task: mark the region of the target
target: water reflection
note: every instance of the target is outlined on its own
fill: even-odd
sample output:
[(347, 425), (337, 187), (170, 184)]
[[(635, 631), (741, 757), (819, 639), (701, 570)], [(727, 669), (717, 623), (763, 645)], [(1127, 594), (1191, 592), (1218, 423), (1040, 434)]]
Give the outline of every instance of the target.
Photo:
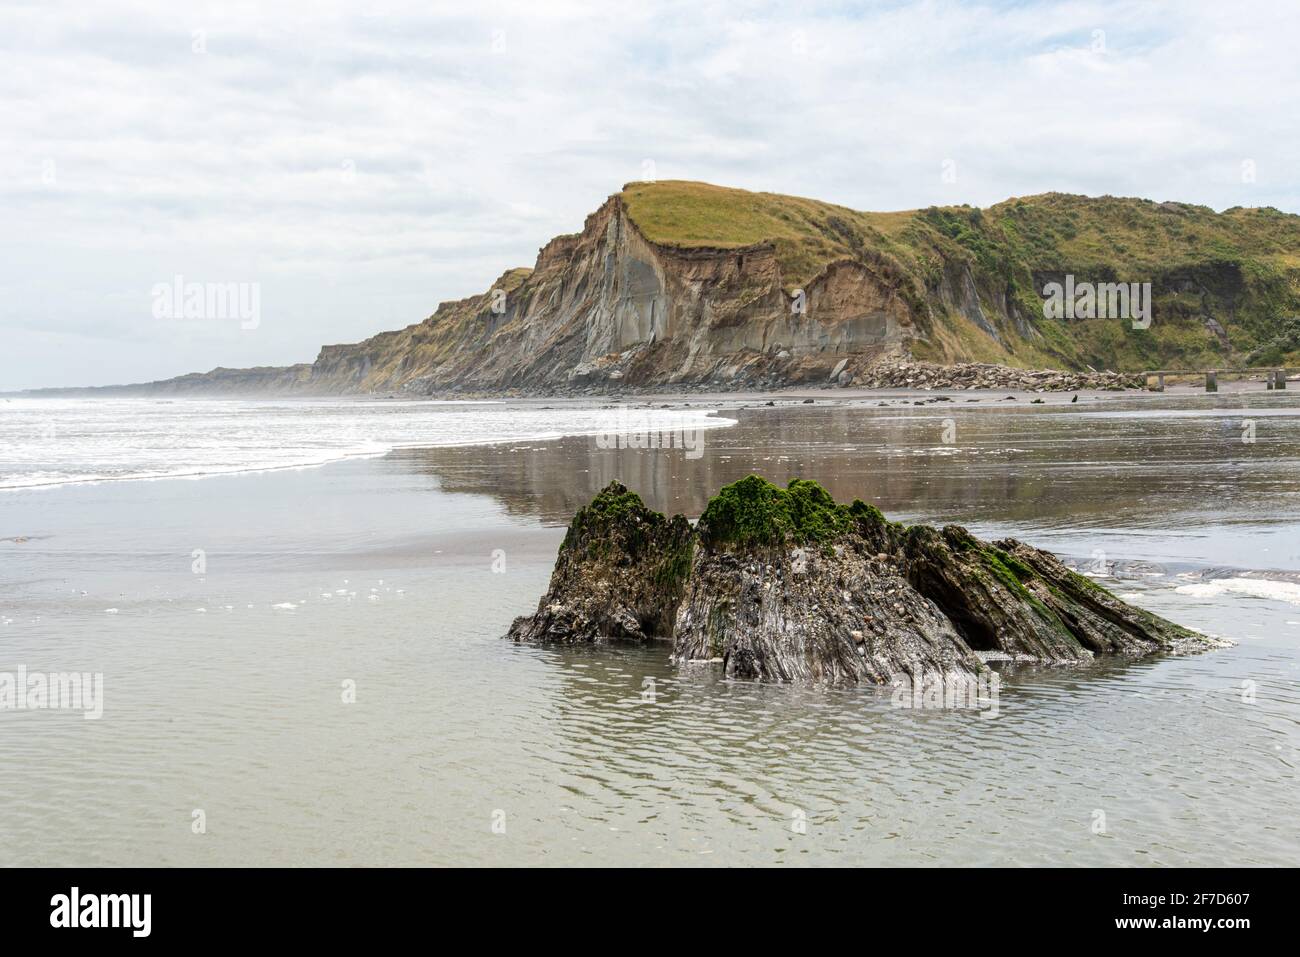
[[(781, 484), (794, 477), (815, 478), (843, 502), (860, 496), (888, 514), (906, 519), (1022, 528), (1167, 529), (1172, 521), (1193, 525), (1274, 522), (1300, 513), (1300, 406), (1283, 398), (1225, 397), (1221, 400), (1179, 400), (1195, 408), (1172, 410), (1169, 400), (1111, 400), (1100, 406), (972, 407), (957, 402), (920, 408), (876, 405), (727, 410), (738, 426), (706, 432), (704, 454), (694, 461), (681, 450), (604, 449), (591, 436), (544, 443), (403, 451), (392, 456), (392, 466), (433, 475), (443, 490), (492, 495), (513, 514), (562, 524), (611, 480), (623, 481), (657, 510), (697, 517), (718, 487), (756, 471)], [(1243, 443), (1243, 420), (1254, 422), (1255, 442)]]

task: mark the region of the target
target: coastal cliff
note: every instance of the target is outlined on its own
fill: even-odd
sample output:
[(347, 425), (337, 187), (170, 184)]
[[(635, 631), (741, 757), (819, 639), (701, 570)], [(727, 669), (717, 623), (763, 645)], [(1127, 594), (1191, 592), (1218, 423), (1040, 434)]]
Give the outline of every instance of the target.
[[(1300, 217), (1269, 209), (1214, 210), (1185, 204), (1052, 193), (1011, 200), (983, 210), (961, 205), (891, 213), (862, 212), (807, 199), (685, 182), (629, 183), (588, 217), (580, 233), (555, 237), (541, 249), (533, 267), (510, 269), (480, 295), (443, 303), (424, 321), (356, 343), (325, 346), (311, 365), (255, 370), (222, 370), (111, 390), (178, 393), (231, 391), (315, 394), (575, 393), (660, 389), (730, 389), (812, 385), (876, 385), (881, 365), (980, 363), (1018, 369), (1130, 372), (1159, 367), (1220, 368), (1248, 364), (1300, 365)], [(1120, 284), (1138, 291), (1130, 307), (1142, 317), (1066, 315), (1049, 319), (1043, 301), (1051, 285)], [(1111, 377), (1095, 387), (1131, 387), (1136, 383)]]
[(785, 490), (752, 475), (721, 490), (693, 528), (681, 515), (671, 519), (647, 509), (636, 494), (613, 482), (576, 514), (561, 549), (549, 588), (534, 615), (517, 618), (507, 636), (515, 640), (588, 643), (611, 639), (670, 642), (676, 663), (716, 662), (728, 677), (815, 683), (886, 683), (897, 675), (934, 674), (979, 675), (989, 659), (1062, 664), (1088, 661), (1099, 655), (1135, 657), (1216, 648), (1219, 642), (1129, 605), (1042, 550), (1014, 540), (985, 543), (960, 527), (901, 526), (860, 501), (839, 505), (815, 482), (794, 479)]

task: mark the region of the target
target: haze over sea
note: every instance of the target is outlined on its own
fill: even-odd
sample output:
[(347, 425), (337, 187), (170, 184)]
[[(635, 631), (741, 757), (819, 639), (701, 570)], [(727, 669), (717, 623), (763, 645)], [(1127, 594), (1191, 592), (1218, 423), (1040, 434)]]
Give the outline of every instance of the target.
[[(1296, 860), (1295, 786), (1300, 727), (1300, 410), (1289, 394), (1046, 396), (1043, 406), (974, 392), (918, 407), (915, 396), (814, 392), (816, 404), (776, 395), (774, 407), (739, 397), (625, 403), (553, 401), (474, 402), (0, 399), (0, 670), (102, 672), (104, 717), (87, 722), (78, 712), (0, 710), (0, 859), (13, 864), (883, 863), (888, 864), (1283, 864)], [(981, 536), (1014, 536), (1053, 550), (1134, 604), (1237, 643), (1213, 654), (1065, 668), (1004, 667), (998, 715), (894, 708), (890, 688), (797, 688), (722, 680), (706, 668), (674, 669), (666, 648), (519, 646), (501, 639), (512, 618), (536, 608), (570, 515), (614, 478), (640, 493), (651, 507), (696, 517), (719, 486), (749, 474), (818, 479), (841, 501), (860, 496), (896, 520), (962, 523)], [(604, 441), (628, 422), (701, 431), (698, 449)]]

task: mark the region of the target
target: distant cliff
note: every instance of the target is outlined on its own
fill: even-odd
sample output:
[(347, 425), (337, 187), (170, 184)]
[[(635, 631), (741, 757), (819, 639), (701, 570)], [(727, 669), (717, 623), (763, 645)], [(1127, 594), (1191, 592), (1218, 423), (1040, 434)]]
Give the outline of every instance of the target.
[[(893, 213), (867, 213), (805, 199), (683, 182), (631, 183), (588, 217), (581, 233), (557, 237), (542, 248), (533, 269), (511, 269), (481, 295), (443, 304), (425, 321), (354, 344), (324, 346), (314, 363), (280, 369), (216, 370), (112, 391), (302, 394), (604, 391), (648, 386), (729, 388), (857, 381), (881, 357), (909, 356), (933, 362), (991, 362), (1026, 368), (1138, 370), (1157, 367), (1300, 363), (1300, 217), (1269, 209), (1214, 210), (1185, 204), (1053, 194), (1010, 200), (990, 208), (948, 207)], [(1125, 317), (1045, 319), (1043, 290), (1051, 284), (1150, 284), (1150, 322), (1144, 328)]]

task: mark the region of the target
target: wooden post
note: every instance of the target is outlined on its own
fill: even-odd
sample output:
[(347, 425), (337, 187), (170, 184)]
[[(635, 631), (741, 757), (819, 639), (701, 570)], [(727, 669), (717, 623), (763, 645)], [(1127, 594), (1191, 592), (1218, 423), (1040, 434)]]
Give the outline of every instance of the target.
[(1217, 372), (1208, 370), (1205, 374), (1205, 392), (1218, 392)]
[(1274, 372), (1274, 389), (1278, 389), (1285, 390), (1287, 387), (1287, 370), (1281, 369)]
[(1275, 374), (1273, 370), (1269, 370), (1266, 375), (1266, 390), (1274, 390), (1274, 380)]
[(1165, 375), (1162, 373), (1157, 376), (1157, 386), (1156, 391), (1163, 393), (1165, 390)]

